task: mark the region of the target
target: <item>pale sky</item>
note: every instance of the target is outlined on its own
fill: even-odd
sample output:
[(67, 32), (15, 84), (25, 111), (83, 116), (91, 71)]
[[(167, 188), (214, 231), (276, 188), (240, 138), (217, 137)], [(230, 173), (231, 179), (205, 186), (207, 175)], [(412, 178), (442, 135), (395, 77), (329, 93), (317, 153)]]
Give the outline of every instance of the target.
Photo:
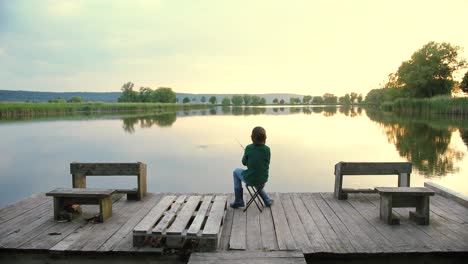
[(160, 0), (106, 1), (0, 0), (0, 89), (42, 91), (119, 91), (123, 83), (131, 80), (138, 87), (170, 87), (177, 92), (202, 93), (290, 93), (321, 95), (327, 92), (340, 96), (350, 92), (366, 93), (384, 81), (389, 73), (396, 71), (402, 61), (410, 59), (411, 54), (429, 41), (447, 42), (464, 48), (463, 56), (467, 58), (468, 41), (467, 24), (468, 0), (428, 1), (390, 1), (338, 0), (314, 1), (234, 0)]

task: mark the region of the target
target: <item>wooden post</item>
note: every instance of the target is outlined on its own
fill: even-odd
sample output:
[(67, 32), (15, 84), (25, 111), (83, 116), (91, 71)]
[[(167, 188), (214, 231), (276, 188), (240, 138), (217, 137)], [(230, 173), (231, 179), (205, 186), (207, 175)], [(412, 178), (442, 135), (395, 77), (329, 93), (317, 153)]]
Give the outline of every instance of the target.
[(410, 211), (410, 219), (420, 225), (429, 225), (429, 212), (430, 214), (429, 205), (429, 196), (420, 196), (418, 200), (416, 208), (416, 212)]
[(112, 216), (112, 199), (110, 195), (106, 197), (104, 197), (99, 199), (100, 210), (101, 214), (100, 217), (100, 221), (103, 222), (107, 219)]
[(392, 212), (392, 207), (393, 200), (391, 195), (382, 195), (381, 193), (380, 200), (380, 219), (382, 220), (386, 223), (390, 225), (397, 225), (400, 223), (398, 218), (394, 218)]
[(343, 176), (341, 173), (341, 162), (335, 165), (335, 180), (334, 197), (337, 199), (342, 200), (346, 200), (347, 198), (347, 194), (342, 192), (342, 186)]
[(410, 173), (399, 173), (398, 176), (398, 187), (410, 187)]
[(64, 198), (62, 197), (54, 197), (54, 220), (58, 220), (60, 219), (60, 215), (62, 211), (63, 209), (64, 211)]
[(146, 195), (147, 191), (147, 169), (146, 164), (142, 163), (139, 163), (139, 167), (138, 184), (138, 200), (140, 200)]
[(86, 188), (86, 175), (85, 175), (81, 173), (73, 173), (72, 176), (72, 184), (73, 188)]

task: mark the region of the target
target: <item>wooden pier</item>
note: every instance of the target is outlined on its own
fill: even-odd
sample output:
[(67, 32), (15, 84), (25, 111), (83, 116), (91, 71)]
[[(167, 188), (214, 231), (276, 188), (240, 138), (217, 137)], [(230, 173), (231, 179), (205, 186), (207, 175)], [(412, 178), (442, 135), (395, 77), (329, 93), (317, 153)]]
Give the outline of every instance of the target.
[[(409, 209), (399, 208), (394, 210), (401, 220), (401, 224), (394, 226), (388, 225), (379, 219), (379, 196), (375, 194), (349, 194), (348, 200), (338, 200), (333, 197), (333, 193), (271, 193), (275, 203), (261, 213), (254, 205), (245, 212), (228, 208), (223, 224), (221, 237), (216, 254), (222, 254), (227, 260), (226, 253), (242, 251), (249, 255), (263, 256), (261, 252), (294, 252), (289, 254), (298, 260), (296, 252), (302, 253), (306, 259), (336, 258), (340, 259), (386, 256), (419, 256), (436, 259), (441, 256), (458, 259), (466, 258), (468, 251), (468, 208), (453, 200), (437, 194), (430, 199), (430, 224), (426, 226), (418, 225), (409, 220)], [(73, 264), (73, 256), (76, 262), (83, 262), (87, 256), (95, 260), (101, 258), (106, 259), (117, 258), (121, 264), (126, 257), (131, 261), (160, 255), (161, 260), (166, 259), (163, 253), (155, 249), (134, 247), (132, 230), (164, 196), (178, 194), (160, 193), (149, 193), (140, 201), (134, 201), (121, 197), (113, 201), (113, 215), (103, 223), (88, 222), (82, 217), (69, 222), (54, 221), (53, 199), (41, 193), (0, 209), (0, 263), (8, 263), (26, 259), (46, 259), (50, 263), (62, 263), (64, 259)], [(178, 258), (169, 261), (187, 263), (189, 255), (185, 253), (185, 258)], [(210, 258), (196, 253), (197, 260)], [(232, 200), (232, 194), (228, 194), (228, 201)], [(165, 252), (170, 256), (178, 253)]]

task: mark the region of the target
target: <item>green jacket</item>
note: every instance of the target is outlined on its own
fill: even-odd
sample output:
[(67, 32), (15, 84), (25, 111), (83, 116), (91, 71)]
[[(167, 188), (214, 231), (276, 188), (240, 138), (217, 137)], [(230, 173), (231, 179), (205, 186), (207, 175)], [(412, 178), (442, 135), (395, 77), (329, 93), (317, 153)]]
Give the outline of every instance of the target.
[(259, 145), (249, 144), (245, 149), (244, 154), (242, 160), (242, 164), (248, 167), (242, 174), (244, 179), (247, 184), (257, 186), (265, 184), (268, 180), (269, 172), (269, 167), (271, 155), (269, 146), (263, 145)]

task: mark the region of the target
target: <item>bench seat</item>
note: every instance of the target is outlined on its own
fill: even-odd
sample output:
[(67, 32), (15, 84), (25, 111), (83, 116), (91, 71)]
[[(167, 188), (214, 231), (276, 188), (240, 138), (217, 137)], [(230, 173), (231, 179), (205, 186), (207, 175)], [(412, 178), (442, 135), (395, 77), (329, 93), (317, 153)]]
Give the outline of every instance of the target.
[(107, 219), (112, 216), (112, 194), (117, 191), (113, 189), (94, 189), (72, 188), (58, 188), (46, 193), (46, 196), (52, 196), (54, 199), (54, 219), (59, 220), (61, 212), (68, 206), (74, 204), (90, 204), (99, 205), (100, 211), (99, 221), (103, 222)]
[(410, 219), (421, 225), (429, 225), (429, 211), (430, 213), (429, 204), (429, 197), (434, 195), (436, 193), (429, 189), (422, 187), (376, 187), (375, 189), (380, 195), (380, 219), (388, 224), (393, 225), (401, 223), (392, 213), (392, 208), (415, 207), (417, 211), (410, 211)]

